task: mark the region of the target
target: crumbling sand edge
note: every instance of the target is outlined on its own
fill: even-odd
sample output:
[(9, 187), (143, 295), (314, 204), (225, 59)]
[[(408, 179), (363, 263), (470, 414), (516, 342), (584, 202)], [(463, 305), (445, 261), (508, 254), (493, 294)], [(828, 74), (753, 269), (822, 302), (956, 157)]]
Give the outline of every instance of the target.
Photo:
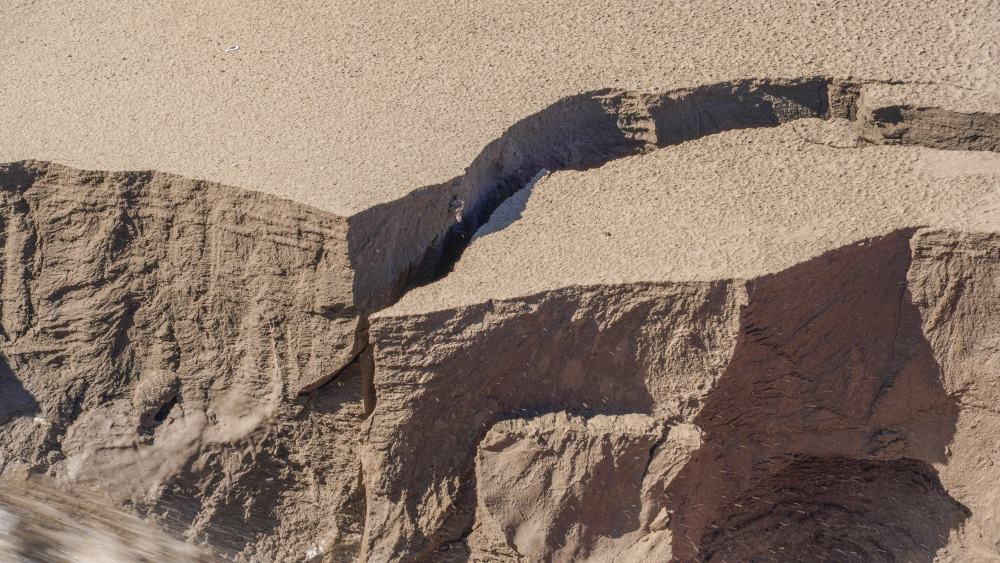
[[(714, 84), (649, 93), (604, 89), (565, 98), (514, 124), (479, 154), (463, 175), (437, 185), (420, 188), (395, 201), (378, 205), (351, 217), (350, 254), (357, 271), (355, 296), (370, 303), (369, 311), (380, 311), (395, 302), (410, 286), (426, 284), (447, 275), (473, 237), (503, 203), (544, 171), (593, 169), (617, 159), (640, 154), (728, 130), (775, 126), (804, 117), (839, 118), (851, 120), (861, 143), (914, 145), (949, 150), (1000, 150), (1000, 95), (935, 84), (812, 76), (799, 78), (735, 80)], [(390, 269), (363, 267), (379, 259), (395, 265)], [(415, 213), (417, 217), (409, 223), (395, 219)], [(966, 126), (972, 133), (958, 136), (955, 129)], [(385, 236), (392, 244), (377, 242)]]

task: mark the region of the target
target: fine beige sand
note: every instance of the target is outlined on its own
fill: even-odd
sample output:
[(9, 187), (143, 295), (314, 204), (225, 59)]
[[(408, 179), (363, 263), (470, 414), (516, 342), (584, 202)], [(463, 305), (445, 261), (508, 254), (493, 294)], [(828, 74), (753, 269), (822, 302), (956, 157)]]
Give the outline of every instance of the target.
[(899, 229), (925, 226), (992, 231), (1000, 228), (1000, 154), (991, 152), (943, 151), (919, 147), (871, 146), (858, 140), (848, 121), (805, 119), (774, 128), (731, 131), (638, 156), (623, 158), (591, 171), (558, 171), (540, 177), (535, 184), (509, 198), (477, 235), (452, 272), (439, 282), (410, 291), (400, 302), (375, 316), (421, 313), (534, 294), (562, 287), (661, 281), (684, 282), (750, 278), (781, 270), (833, 249)]
[(304, 1), (278, 4), (253, 0), (182, 1), (139, 6), (99, 0), (71, 2), (13, 0), (0, 7), (0, 71), (2, 75), (0, 160), (41, 159), (96, 170), (152, 169), (276, 194), (347, 216), (460, 175), (485, 146), (518, 120), (573, 94), (603, 88), (653, 92), (743, 78), (826, 76), (905, 81), (928, 81), (995, 91), (1000, 85), (1000, 5), (990, 0), (944, 2), (847, 0), (723, 2), (641, 0), (633, 2), (563, 0), (459, 3), (431, 0), (392, 3)]

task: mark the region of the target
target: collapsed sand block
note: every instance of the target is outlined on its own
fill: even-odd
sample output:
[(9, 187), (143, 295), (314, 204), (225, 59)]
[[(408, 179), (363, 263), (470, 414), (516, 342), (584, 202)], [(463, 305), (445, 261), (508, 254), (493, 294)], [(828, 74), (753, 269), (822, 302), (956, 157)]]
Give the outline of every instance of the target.
[(1000, 103), (1000, 95), (991, 91), (983, 91), (940, 84), (894, 84), (865, 84), (857, 102), (857, 115), (862, 137), (868, 141), (883, 144), (913, 144), (938, 148), (973, 150), (1000, 151), (1000, 115), (996, 112)]
[[(371, 420), (387, 424), (397, 435), (387, 460), (366, 454), (370, 534), (380, 508), (392, 506), (390, 532), (437, 525), (439, 537), (464, 525), (473, 530), (461, 548), (481, 559), (498, 552), (498, 543), (531, 560), (545, 560), (554, 553), (522, 545), (516, 529), (506, 531), (496, 509), (498, 489), (508, 495), (529, 495), (524, 505), (545, 506), (559, 500), (559, 488), (532, 492), (503, 484), (505, 479), (520, 483), (517, 462), (484, 464), (500, 437), (482, 438), (491, 419), (535, 416), (556, 407), (581, 412), (643, 412), (659, 421), (682, 420), (703, 432), (703, 443), (656, 500), (670, 513), (670, 536), (657, 541), (637, 523), (617, 538), (637, 536), (614, 554), (656, 543), (679, 559), (732, 560), (791, 552), (863, 560), (886, 553), (912, 560), (930, 560), (935, 554), (991, 553), (1000, 537), (993, 513), (997, 500), (995, 467), (983, 461), (998, 453), (993, 435), (1000, 420), (980, 406), (996, 399), (996, 323), (975, 315), (997, 310), (1000, 239), (994, 236), (932, 231), (897, 235), (831, 253), (806, 265), (750, 283), (730, 357), (721, 374), (710, 362), (697, 383), (685, 381), (665, 368), (689, 342), (705, 342), (697, 331), (678, 343), (677, 334), (647, 316), (653, 304), (631, 302), (609, 340), (580, 340), (568, 308), (562, 320), (530, 312), (553, 307), (543, 303), (501, 305), (484, 319), (489, 328), (472, 348), (439, 336), (428, 366), (418, 369), (426, 385), (439, 369), (456, 376), (432, 385), (428, 396), (408, 388), (408, 401), (396, 403), (395, 383), (378, 383), (381, 404), (392, 404), (402, 417)], [(589, 361), (577, 366), (575, 378), (561, 342), (538, 334), (549, 318), (576, 342), (619, 358), (609, 366)], [(542, 544), (574, 549), (579, 539), (566, 529)], [(573, 444), (553, 463), (562, 468), (588, 451), (585, 445)], [(620, 490), (631, 484), (625, 470), (609, 482), (591, 484), (597, 490)], [(658, 342), (663, 349), (638, 367), (627, 359)], [(524, 362), (506, 363), (481, 353), (489, 349), (519, 353)], [(414, 553), (405, 535), (389, 535), (399, 553)], [(472, 314), (444, 322), (467, 334)], [(466, 370), (448, 369), (469, 356), (485, 359)], [(983, 288), (956, 299), (952, 284)], [(654, 390), (674, 387), (663, 402), (649, 401)], [(410, 427), (425, 405), (433, 419)], [(810, 517), (800, 522), (786, 519), (795, 510)], [(628, 334), (640, 348), (619, 348)], [(406, 525), (406, 510), (414, 510), (416, 525)], [(602, 517), (618, 522), (624, 515), (607, 511)], [(940, 284), (960, 268), (968, 273)], [(647, 397), (627, 398), (629, 387)], [(373, 486), (398, 485), (388, 494)], [(490, 529), (502, 539), (483, 537)], [(477, 447), (479, 466), (471, 472)], [(504, 322), (504, 312), (520, 311)]]
[[(620, 537), (658, 545), (680, 559), (736, 560), (788, 551), (816, 556), (864, 560), (889, 554), (909, 560), (996, 552), (1000, 534), (994, 515), (996, 471), (983, 460), (996, 455), (996, 415), (981, 407), (996, 399), (1000, 248), (997, 185), (1000, 155), (828, 143), (852, 125), (804, 121), (772, 129), (726, 133), (581, 172), (557, 172), (537, 180), (529, 194), (508, 201), (519, 209), (496, 214), (502, 225), (487, 225), (446, 279), (414, 291), (372, 319), (377, 407), (368, 421), (363, 455), (367, 501), (365, 549), (371, 559), (413, 560), (428, 556), (542, 560), (561, 549), (581, 550), (576, 529), (536, 530), (543, 541), (520, 543), (505, 507), (517, 505), (521, 490), (498, 494), (497, 483), (525, 478), (516, 464), (489, 463), (498, 435), (524, 436), (522, 425), (552, 426), (551, 412), (585, 417), (642, 414), (664, 425), (693, 424), (703, 441), (658, 497), (670, 515), (669, 540), (657, 541), (636, 521)], [(553, 453), (562, 469), (591, 450), (586, 439)], [(527, 483), (523, 491), (541, 506), (559, 505), (560, 491), (533, 493)], [(796, 509), (814, 515), (792, 533), (779, 533)], [(625, 471), (611, 489), (635, 486)]]

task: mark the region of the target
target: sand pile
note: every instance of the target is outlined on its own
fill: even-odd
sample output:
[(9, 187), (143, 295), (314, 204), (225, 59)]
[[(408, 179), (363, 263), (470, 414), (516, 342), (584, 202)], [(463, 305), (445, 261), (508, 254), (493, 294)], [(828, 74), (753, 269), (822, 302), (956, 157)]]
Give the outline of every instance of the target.
[[(553, 172), (505, 203), (444, 280), (415, 290), (372, 319), (377, 403), (362, 454), (368, 494), (366, 549), (376, 561), (396, 553), (460, 550), (479, 560), (497, 558), (628, 560), (739, 560), (804, 556), (809, 559), (925, 559), (934, 555), (989, 552), (998, 544), (996, 469), (983, 461), (1000, 454), (992, 437), (1000, 421), (988, 406), (997, 400), (998, 276), (1000, 272), (1000, 154), (862, 144), (847, 121), (802, 120), (773, 128), (726, 132), (582, 172)], [(599, 496), (630, 506), (605, 510)], [(628, 416), (650, 421), (632, 431)]]
[(1000, 372), (1000, 194), (1000, 9), (992, 2), (722, 3), (482, 3), (473, 9), (434, 0), (397, 6), (183, 2), (141, 9), (88, 0), (70, 5), (27, 3), (1, 8), (0, 65), (10, 87), (0, 94), (6, 129), (0, 144), (0, 474), (44, 474), (62, 489), (100, 493), (173, 534), (235, 560), (778, 560), (967, 559), (1000, 557), (995, 406)]

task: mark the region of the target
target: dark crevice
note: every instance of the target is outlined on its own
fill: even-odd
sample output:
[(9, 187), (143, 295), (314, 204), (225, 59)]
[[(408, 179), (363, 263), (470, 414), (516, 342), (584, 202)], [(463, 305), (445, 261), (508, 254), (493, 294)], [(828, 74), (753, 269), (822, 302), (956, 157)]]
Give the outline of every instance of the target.
[(791, 459), (778, 470), (755, 482), (746, 492), (731, 500), (709, 526), (710, 531), (703, 536), (698, 559), (702, 561), (873, 561), (931, 561), (936, 551), (947, 544), (950, 531), (959, 527), (971, 514), (969, 509), (949, 496), (931, 465), (913, 459), (873, 460), (804, 457)]
[(728, 130), (775, 126), (804, 117), (828, 118), (833, 106), (839, 113), (852, 113), (851, 88), (841, 81), (832, 101), (828, 90), (832, 80), (820, 77), (783, 80), (741, 80), (655, 94), (645, 94), (605, 89), (566, 98), (512, 126), (501, 138), (487, 146), (461, 179), (459, 199), (462, 203), (462, 216), (435, 241), (420, 268), (422, 276), (412, 280), (412, 285), (424, 285), (447, 276), (477, 231), (503, 202), (526, 185), (542, 170), (586, 170), (602, 166), (614, 160), (689, 141)]
[[(29, 390), (25, 389), (23, 385), (11, 367), (6, 356), (0, 351), (0, 425), (5, 424), (12, 418), (20, 416), (33, 416), (38, 414), (41, 409), (36, 399)], [(2, 470), (6, 462), (0, 462), (0, 470)]]
[(152, 418), (154, 425), (157, 425), (165, 421), (173, 409), (178, 403), (178, 397), (175, 395), (160, 408), (154, 414)]

